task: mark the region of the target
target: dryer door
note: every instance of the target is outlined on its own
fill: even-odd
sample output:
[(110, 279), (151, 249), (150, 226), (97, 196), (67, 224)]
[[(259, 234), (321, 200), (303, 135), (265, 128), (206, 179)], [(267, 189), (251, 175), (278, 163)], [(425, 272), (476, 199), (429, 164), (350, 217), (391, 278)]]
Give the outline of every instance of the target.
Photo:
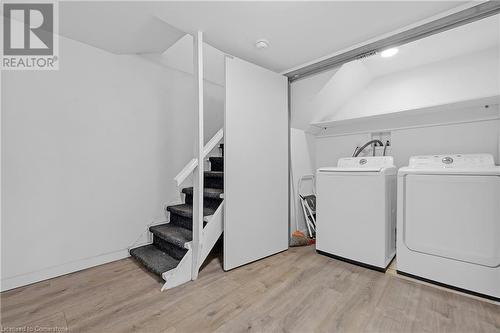
[(404, 202), (404, 223), (403, 227), (404, 243), (410, 250), (490, 267), (500, 267), (500, 177), (496, 176), (464, 175), (414, 175), (410, 174), (406, 176)]

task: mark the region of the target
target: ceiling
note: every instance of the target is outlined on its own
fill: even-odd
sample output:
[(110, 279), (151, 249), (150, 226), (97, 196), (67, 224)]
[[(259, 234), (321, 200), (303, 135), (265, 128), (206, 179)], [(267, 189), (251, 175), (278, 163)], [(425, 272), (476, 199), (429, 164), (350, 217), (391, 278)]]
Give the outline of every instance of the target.
[(366, 67), (373, 77), (383, 76), (392, 73), (410, 69), (415, 67), (456, 57), (470, 53), (478, 52), (493, 48), (499, 49), (500, 45), (500, 16), (496, 15), (449, 30), (400, 46), (399, 51), (395, 56), (388, 58), (383, 58), (379, 54), (358, 60)]
[[(198, 30), (204, 31), (205, 41), (225, 52), (278, 72), (292, 68), (422, 20), (467, 3), (462, 1), (369, 1), (295, 2), (289, 1), (267, 2), (214, 2), (210, 1), (198, 2), (77, 2), (60, 2), (60, 31), (61, 35), (116, 53), (162, 53), (182, 35), (181, 31), (192, 33)], [(255, 41), (261, 38), (269, 40), (271, 46), (267, 49), (256, 49)]]

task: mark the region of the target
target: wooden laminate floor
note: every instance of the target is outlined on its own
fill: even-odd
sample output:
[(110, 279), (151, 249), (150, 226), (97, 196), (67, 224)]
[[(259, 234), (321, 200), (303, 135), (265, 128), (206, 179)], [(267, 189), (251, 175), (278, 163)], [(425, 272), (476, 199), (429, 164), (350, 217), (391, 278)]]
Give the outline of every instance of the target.
[(54, 328), (72, 332), (242, 332), (500, 332), (500, 306), (440, 289), (373, 271), (315, 254), (314, 247), (296, 248), (225, 273), (217, 257), (212, 259), (202, 270), (198, 280), (162, 293), (159, 280), (145, 271), (131, 259), (126, 259), (2, 293), (1, 298), (2, 329), (6, 331), (9, 327)]

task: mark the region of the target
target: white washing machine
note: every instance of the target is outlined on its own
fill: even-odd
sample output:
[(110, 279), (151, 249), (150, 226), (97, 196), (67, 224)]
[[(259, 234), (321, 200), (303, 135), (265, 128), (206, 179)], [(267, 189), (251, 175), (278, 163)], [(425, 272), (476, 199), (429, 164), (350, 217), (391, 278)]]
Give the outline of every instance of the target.
[(378, 157), (356, 157), (339, 159), (337, 167), (318, 168), (316, 178), (317, 199), (316, 234), (316, 248), (318, 253), (381, 271), (385, 271), (395, 254), (396, 198), (396, 176), (397, 172), (391, 156)]
[(496, 300), (500, 299), (500, 167), (494, 165), (493, 157), (487, 154), (416, 156), (411, 158), (408, 167), (401, 168), (398, 173), (397, 266), (398, 273), (418, 278)]

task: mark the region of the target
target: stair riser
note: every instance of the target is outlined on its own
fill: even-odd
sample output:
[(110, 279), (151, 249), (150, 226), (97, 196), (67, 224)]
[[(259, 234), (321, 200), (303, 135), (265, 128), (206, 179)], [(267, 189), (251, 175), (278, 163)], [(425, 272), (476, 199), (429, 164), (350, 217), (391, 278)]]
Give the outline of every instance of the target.
[(222, 158), (211, 158), (210, 161), (211, 171), (223, 171), (224, 163)]
[[(223, 200), (223, 199), (206, 198), (206, 196), (203, 201), (204, 205), (204, 207), (208, 207), (216, 209), (220, 204)], [(193, 198), (191, 194), (186, 194), (185, 197), (185, 203), (192, 204), (193, 202)]]
[(187, 217), (181, 216), (177, 214), (170, 212), (170, 223), (172, 223), (187, 229), (192, 230), (192, 219), (191, 217)]
[[(170, 223), (171, 223), (189, 230), (192, 230), (192, 218), (190, 217), (186, 217), (170, 212)], [(204, 221), (203, 226), (204, 227), (206, 226), (207, 222)]]
[(204, 187), (207, 188), (212, 188), (223, 189), (224, 182), (222, 178), (209, 177), (205, 176), (204, 181)]
[(153, 244), (160, 249), (164, 251), (174, 258), (180, 260), (183, 258), (187, 251), (188, 250), (180, 247), (179, 247), (160, 238), (155, 235), (153, 235)]

